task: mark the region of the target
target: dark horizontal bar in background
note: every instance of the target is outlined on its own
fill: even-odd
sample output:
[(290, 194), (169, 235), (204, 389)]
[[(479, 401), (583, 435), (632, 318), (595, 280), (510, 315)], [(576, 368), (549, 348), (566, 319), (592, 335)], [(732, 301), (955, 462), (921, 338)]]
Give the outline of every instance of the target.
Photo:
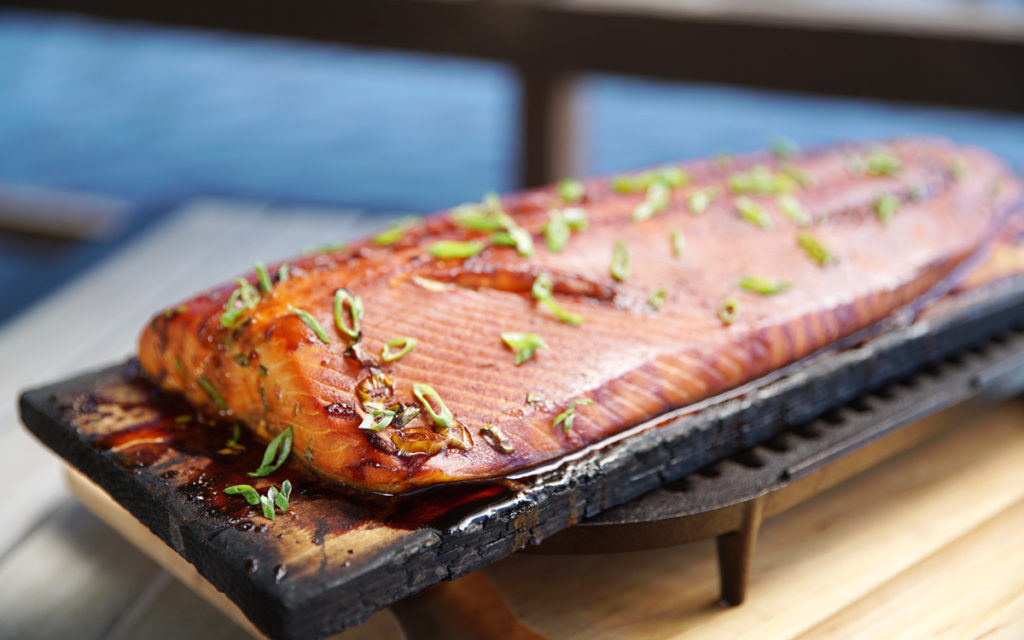
[(101, 17), (473, 57), (503, 61), (524, 69), (619, 72), (660, 78), (703, 81), (847, 96), (859, 96), (1024, 112), (1024, 33), (1017, 37), (965, 22), (961, 30), (947, 23), (941, 28), (920, 28), (863, 20), (852, 26), (835, 21), (768, 19), (756, 16), (697, 14), (686, 10), (632, 11), (626, 2), (595, 5), (506, 1), (358, 0), (343, 2), (228, 0), (211, 3), (184, 1), (154, 3), (120, 0), (16, 0), (12, 4), (26, 8), (76, 12)]

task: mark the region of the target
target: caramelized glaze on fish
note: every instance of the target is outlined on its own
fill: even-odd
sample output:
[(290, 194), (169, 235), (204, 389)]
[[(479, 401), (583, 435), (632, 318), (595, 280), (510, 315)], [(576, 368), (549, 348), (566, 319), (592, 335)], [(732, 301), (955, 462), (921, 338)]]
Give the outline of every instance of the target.
[(888, 316), (958, 276), (958, 267), (984, 253), (1021, 197), (1021, 184), (998, 160), (980, 150), (933, 140), (899, 140), (880, 145), (830, 147), (783, 160), (766, 154), (684, 163), (619, 177), (562, 183), (406, 222), (343, 250), (302, 257), (200, 295), (155, 317), (140, 338), (140, 361), (145, 371), (164, 388), (182, 392), (197, 407), (239, 419), (267, 440), (292, 427), (293, 454), (321, 476), (357, 488), (397, 494), (439, 483), (499, 476), (559, 457), (653, 417), (767, 374)]

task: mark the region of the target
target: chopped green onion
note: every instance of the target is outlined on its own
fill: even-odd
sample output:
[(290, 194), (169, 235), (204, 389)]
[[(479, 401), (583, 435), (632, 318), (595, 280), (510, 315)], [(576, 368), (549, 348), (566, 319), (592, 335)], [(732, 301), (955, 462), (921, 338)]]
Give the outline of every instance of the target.
[(798, 236), (798, 242), (807, 254), (821, 266), (825, 266), (834, 262), (835, 256), (819, 240), (809, 233), (805, 232), (801, 232)]
[(587, 229), (588, 225), (587, 213), (585, 209), (577, 208), (566, 208), (561, 211), (562, 216), (572, 231), (582, 231)]
[(702, 189), (697, 189), (688, 195), (687, 200), (687, 204), (691, 212), (696, 215), (700, 215), (706, 211), (710, 205), (715, 193), (715, 188), (706, 188)]
[(580, 325), (584, 323), (583, 317), (577, 314), (572, 313), (562, 309), (553, 296), (553, 283), (549, 275), (545, 273), (541, 273), (537, 277), (534, 282), (531, 289), (531, 293), (533, 297), (542, 303), (562, 322), (573, 325)]
[[(364, 311), (362, 300), (360, 296), (355, 296), (346, 289), (341, 288), (335, 291), (333, 309), (333, 313), (336, 325), (339, 331), (340, 331), (354, 340), (359, 338), (361, 329), (361, 321)], [(349, 315), (351, 327), (347, 326), (343, 319), (344, 306), (347, 304), (349, 308)]]
[(453, 215), (453, 219), (456, 224), (460, 226), (471, 230), (484, 232), (495, 231), (502, 229), (507, 225), (508, 216), (503, 212), (496, 212), (481, 211), (475, 207), (473, 208), (457, 209)]
[(239, 288), (232, 292), (225, 306), (225, 310), (220, 319), (221, 325), (228, 328), (233, 327), (241, 314), (256, 307), (260, 300), (260, 295), (257, 289), (245, 279), (240, 278), (235, 281)]
[(367, 413), (358, 428), (365, 430), (380, 431), (390, 425), (396, 416), (396, 411), (387, 409), (373, 409)]
[(544, 402), (545, 398), (542, 394), (534, 392), (529, 392), (526, 397), (526, 403), (540, 403)]
[(876, 177), (897, 175), (902, 168), (901, 162), (888, 150), (882, 147), (879, 147), (872, 150), (863, 161), (864, 171), (867, 175)]
[(682, 186), (688, 183), (690, 178), (687, 172), (677, 166), (667, 165), (666, 166), (630, 175), (626, 174), (613, 177), (611, 183), (613, 189), (622, 193), (631, 193), (648, 189), (653, 183), (661, 183), (670, 188)]
[[(414, 395), (434, 421), (436, 425), (446, 428), (451, 428), (454, 423), (454, 417), (438, 394), (431, 386), (421, 383), (417, 383), (413, 385)], [(431, 401), (435, 402), (438, 406), (437, 410), (431, 405)]]
[(241, 428), (240, 424), (236, 422), (233, 426), (232, 436), (227, 442), (225, 446), (231, 449), (239, 448), (241, 443), (239, 443), (241, 436)]
[(544, 225), (543, 230), (545, 237), (545, 243), (550, 251), (557, 253), (563, 250), (569, 239), (571, 231), (568, 223), (561, 212), (554, 211), (549, 214), (549, 219)]
[(272, 473), (282, 466), (287, 459), (291, 451), (293, 439), (293, 428), (290, 426), (280, 433), (270, 442), (265, 450), (260, 466), (256, 471), (247, 473), (252, 477), (264, 477)]
[(414, 226), (419, 219), (415, 216), (406, 216), (392, 223), (390, 227), (374, 236), (373, 240), (376, 244), (383, 245), (388, 245), (396, 243), (403, 238), (406, 232), (410, 227)]
[(534, 251), (534, 246), (533, 239), (530, 233), (521, 227), (513, 225), (509, 227), (507, 232), (513, 241), (516, 248), (519, 254), (524, 257), (531, 257)]
[[(381, 359), (387, 362), (393, 361), (401, 358), (411, 352), (418, 344), (417, 339), (406, 336), (392, 339), (385, 343), (381, 352)], [(392, 347), (401, 347), (400, 351), (394, 352), (389, 351)]]
[(738, 301), (735, 298), (731, 297), (722, 302), (718, 309), (718, 316), (725, 325), (730, 325), (734, 323), (739, 316), (740, 306)]
[(246, 500), (248, 504), (254, 506), (260, 504), (260, 496), (256, 489), (250, 485), (244, 484), (240, 484), (227, 487), (224, 491), (225, 494), (230, 495), (240, 495)]
[(785, 162), (780, 165), (780, 167), (783, 173), (791, 178), (800, 186), (805, 188), (814, 186), (816, 181), (812, 176), (792, 163)]
[(285, 480), (282, 484), (281, 490), (277, 495), (274, 501), (275, 505), (284, 513), (288, 511), (290, 497), (292, 489), (292, 486), (289, 480)]
[(673, 256), (677, 257), (681, 256), (685, 247), (685, 237), (681, 231), (677, 229), (673, 229), (670, 233), (670, 236)]
[(263, 516), (271, 520), (275, 520), (275, 503), (278, 495), (278, 491), (275, 486), (270, 486), (266, 495), (260, 497), (260, 500)]
[(900, 199), (892, 194), (885, 193), (878, 198), (874, 204), (874, 208), (879, 221), (886, 222), (891, 219), (893, 215), (897, 212), (901, 205)]
[(789, 159), (800, 153), (800, 148), (798, 144), (790, 139), (779, 136), (773, 139), (771, 147), (772, 152), (776, 157), (784, 159)]
[(284, 263), (279, 266), (278, 272), (278, 283), (284, 282), (288, 280), (290, 276), (290, 267), (288, 263)]
[(965, 160), (962, 156), (955, 156), (950, 162), (949, 167), (949, 171), (954, 180), (960, 180), (967, 174), (968, 168), (967, 162)]
[(299, 317), (316, 335), (323, 343), (330, 344), (330, 339), (323, 328), (313, 315), (304, 310), (288, 305), (289, 312)]
[(630, 275), (631, 271), (630, 258), (628, 248), (625, 242), (621, 240), (617, 240), (614, 247), (613, 256), (610, 268), (611, 276), (618, 281), (625, 281)]
[(255, 264), (255, 269), (257, 273), (259, 283), (264, 293), (269, 294), (273, 288), (265, 266), (262, 262), (258, 261)]
[(734, 174), (729, 178), (729, 187), (732, 192), (738, 194), (753, 194), (768, 195), (788, 192), (796, 189), (797, 181), (786, 173), (773, 173), (767, 166), (758, 164), (747, 171)]
[(776, 203), (780, 211), (793, 222), (799, 226), (808, 226), (812, 220), (810, 215), (804, 208), (801, 203), (795, 196), (788, 194), (783, 194), (776, 197)]
[(593, 405), (593, 400), (589, 398), (579, 398), (572, 401), (567, 409), (556, 416), (552, 425), (557, 427), (561, 423), (564, 432), (568, 434), (572, 430), (575, 416), (575, 407), (580, 406)]
[(647, 189), (644, 201), (637, 205), (632, 214), (633, 221), (642, 221), (652, 217), (666, 208), (669, 202), (670, 196), (670, 188), (665, 182), (657, 181), (651, 184)]
[(761, 206), (746, 197), (736, 198), (735, 205), (744, 220), (763, 229), (771, 229), (773, 225), (770, 216), (765, 212)]
[(754, 275), (749, 275), (740, 279), (738, 283), (740, 287), (746, 290), (763, 295), (773, 295), (784, 291), (790, 288), (790, 282), (774, 280)]
[(661, 309), (663, 305), (668, 292), (666, 288), (662, 287), (662, 288), (657, 289), (650, 294), (648, 302), (651, 307), (656, 311)]
[(429, 253), (435, 257), (444, 259), (453, 258), (467, 258), (475, 255), (481, 252), (485, 247), (484, 243), (477, 241), (448, 241), (442, 240), (434, 243), (427, 249)]
[(193, 416), (189, 414), (180, 414), (173, 419), (176, 424), (185, 424), (189, 423), (193, 420)]
[(503, 341), (509, 348), (516, 352), (515, 359), (515, 364), (519, 365), (533, 357), (534, 354), (537, 349), (547, 349), (548, 346), (544, 340), (534, 333), (504, 332), (500, 334)]
[(225, 411), (229, 408), (223, 395), (217, 390), (206, 376), (201, 376), (196, 380), (200, 386), (212, 400), (219, 411)]
[(576, 203), (583, 199), (585, 192), (584, 186), (579, 180), (571, 179), (563, 179), (558, 183), (557, 188), (560, 198), (567, 203)]

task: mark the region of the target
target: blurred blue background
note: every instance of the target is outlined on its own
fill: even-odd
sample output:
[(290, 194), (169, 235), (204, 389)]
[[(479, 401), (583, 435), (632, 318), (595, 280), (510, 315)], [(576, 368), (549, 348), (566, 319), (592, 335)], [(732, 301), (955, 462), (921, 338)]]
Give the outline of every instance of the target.
[[(108, 23), (53, 14), (0, 11), (0, 181), (103, 193), (123, 200), (136, 229), (164, 204), (204, 193), (357, 207), (371, 212), (429, 211), (477, 198), (485, 191), (514, 189), (516, 150), (516, 76), (499, 64), (281, 40)], [(805, 145), (924, 132), (985, 146), (1024, 171), (1024, 115), (977, 112), (594, 75), (584, 77), (576, 116), (583, 135), (581, 159), (585, 173), (605, 172), (681, 158), (763, 147), (778, 135)], [(108, 251), (111, 243), (71, 244), (20, 236), (0, 236), (0, 322)], [(942, 78), (914, 78), (907, 81), (939, 82)]]

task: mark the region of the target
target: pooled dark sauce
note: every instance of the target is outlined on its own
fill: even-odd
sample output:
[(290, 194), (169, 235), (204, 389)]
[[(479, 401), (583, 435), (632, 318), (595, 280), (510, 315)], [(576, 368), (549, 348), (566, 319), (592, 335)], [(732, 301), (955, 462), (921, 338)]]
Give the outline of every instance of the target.
[[(164, 486), (216, 524), (232, 526), (241, 531), (266, 532), (273, 523), (264, 517), (259, 507), (250, 506), (242, 496), (224, 494), (226, 487), (248, 483), (263, 495), (271, 485), (280, 488), (285, 479), (293, 485), (289, 512), (276, 514), (276, 521), (294, 521), (299, 527), (308, 527), (311, 541), (322, 545), (324, 538), (369, 525), (408, 530), (427, 527), (446, 531), (467, 516), (508, 497), (512, 490), (494, 482), (443, 486), (407, 496), (387, 496), (357, 491), (319, 479), (293, 459), (265, 478), (253, 478), (247, 474), (260, 466), (266, 445), (240, 424), (236, 443), (229, 444), (236, 432), (236, 421), (199, 415), (182, 396), (161, 390), (139, 376), (137, 367), (129, 363), (122, 372), (123, 378), (66, 402), (69, 415), (96, 448), (104, 451), (123, 467), (152, 485)], [(113, 430), (91, 428), (101, 416), (135, 410), (154, 418), (136, 423), (122, 420)]]

